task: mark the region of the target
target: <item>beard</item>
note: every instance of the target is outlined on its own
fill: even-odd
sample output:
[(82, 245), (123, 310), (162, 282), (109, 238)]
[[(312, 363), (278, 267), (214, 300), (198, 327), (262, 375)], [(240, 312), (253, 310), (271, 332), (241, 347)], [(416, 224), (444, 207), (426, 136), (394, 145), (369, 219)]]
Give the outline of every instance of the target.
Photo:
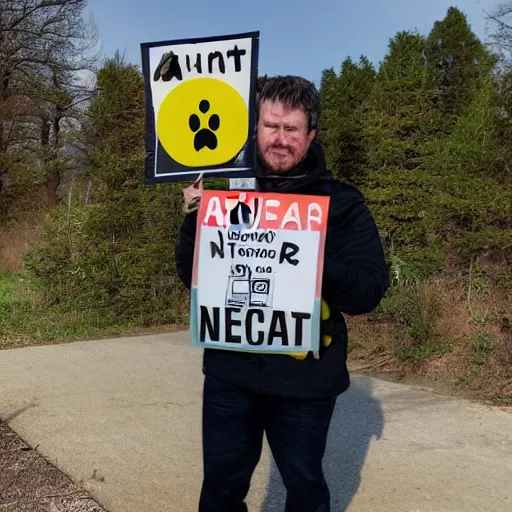
[(267, 167), (272, 171), (279, 174), (286, 173), (290, 171), (300, 162), (301, 158), (291, 147), (278, 145), (267, 146), (262, 152), (260, 149), (260, 156)]

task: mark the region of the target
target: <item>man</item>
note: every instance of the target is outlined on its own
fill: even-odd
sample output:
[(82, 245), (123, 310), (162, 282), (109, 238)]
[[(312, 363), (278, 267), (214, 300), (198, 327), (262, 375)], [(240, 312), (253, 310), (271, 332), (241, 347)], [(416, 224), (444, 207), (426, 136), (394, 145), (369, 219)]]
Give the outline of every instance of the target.
[[(324, 478), (322, 464), (328, 431), (337, 396), (349, 388), (349, 376), (346, 365), (347, 353), (347, 331), (343, 313), (354, 315), (368, 313), (378, 305), (388, 286), (388, 271), (376, 225), (362, 195), (354, 188), (336, 181), (326, 167), (322, 148), (315, 140), (320, 112), (319, 96), (313, 84), (300, 77), (287, 76), (268, 79), (260, 91), (258, 110), (257, 139), (258, 154), (256, 163), (258, 187), (261, 192), (287, 193), (331, 196), (326, 242), (323, 279), (322, 348), (319, 354), (305, 357), (206, 349), (204, 354), (203, 437), (204, 477), (199, 506), (199, 512), (246, 512), (245, 498), (249, 489), (251, 477), (260, 457), (264, 431), (287, 492), (285, 512), (330, 512), (330, 493)], [(176, 250), (178, 275), (190, 289), (197, 214), (196, 210), (187, 214), (180, 232)], [(186, 195), (186, 202), (190, 200), (190, 189)]]

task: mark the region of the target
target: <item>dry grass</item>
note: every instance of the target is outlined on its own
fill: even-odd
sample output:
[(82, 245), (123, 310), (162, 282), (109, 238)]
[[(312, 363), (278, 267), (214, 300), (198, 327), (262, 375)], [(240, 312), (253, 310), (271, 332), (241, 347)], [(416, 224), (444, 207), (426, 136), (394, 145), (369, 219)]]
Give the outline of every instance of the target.
[(497, 356), (500, 361), (502, 365), (508, 367), (512, 369), (512, 327), (507, 324), (507, 326), (502, 328), (500, 335), (498, 339), (496, 348)]
[(428, 294), (435, 297), (439, 307), (435, 322), (436, 339), (440, 350), (427, 355), (401, 360), (397, 357), (396, 347), (407, 339), (407, 330), (397, 324), (389, 314), (373, 315), (348, 319), (352, 350), (350, 357), (358, 367), (373, 373), (411, 380), (420, 380), (441, 388), (444, 392), (512, 403), (512, 295), (495, 283), (496, 264), (480, 274), (479, 281), (473, 280), (471, 293), (469, 293), (469, 280), (451, 272), (429, 280), (424, 284)]
[(23, 269), (22, 257), (25, 252), (37, 245), (40, 240), (43, 233), (44, 219), (44, 210), (38, 210), (24, 215), (18, 219), (10, 221), (5, 224), (0, 225), (0, 268), (13, 273), (20, 273)]
[(437, 326), (440, 333), (444, 336), (450, 339), (456, 339), (460, 337), (468, 337), (474, 331), (474, 326), (469, 313), (467, 304), (465, 300), (466, 296), (466, 292), (459, 282), (452, 279), (444, 278), (439, 278), (434, 281), (434, 288), (439, 301), (441, 314), (437, 319)]

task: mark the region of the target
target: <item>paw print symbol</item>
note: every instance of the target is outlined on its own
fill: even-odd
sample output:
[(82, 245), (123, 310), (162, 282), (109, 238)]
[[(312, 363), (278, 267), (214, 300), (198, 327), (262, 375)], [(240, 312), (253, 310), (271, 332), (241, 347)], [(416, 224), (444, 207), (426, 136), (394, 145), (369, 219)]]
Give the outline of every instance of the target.
[[(208, 128), (201, 128), (201, 118), (196, 114), (192, 114), (189, 119), (189, 126), (191, 131), (195, 133), (194, 140), (194, 149), (198, 152), (205, 147), (209, 148), (211, 150), (217, 149), (218, 141), (215, 132), (220, 128), (220, 117), (216, 114), (212, 114), (208, 120)], [(210, 110), (210, 104), (208, 100), (203, 99), (199, 104), (199, 111), (205, 116)]]

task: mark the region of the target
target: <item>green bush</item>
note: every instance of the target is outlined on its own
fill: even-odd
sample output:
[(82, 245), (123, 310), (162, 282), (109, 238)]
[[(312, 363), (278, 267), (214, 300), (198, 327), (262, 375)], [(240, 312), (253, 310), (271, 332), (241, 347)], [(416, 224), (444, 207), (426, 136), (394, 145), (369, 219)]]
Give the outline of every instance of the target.
[(406, 326), (412, 344), (416, 346), (427, 345), (436, 337), (436, 322), (439, 309), (439, 305), (437, 297), (427, 286), (424, 281), (417, 281), (410, 286), (402, 288), (395, 296), (396, 305), (395, 308), (395, 315), (397, 319), (402, 325)]
[(444, 353), (451, 350), (453, 343), (449, 340), (441, 339), (437, 329), (437, 320), (440, 306), (437, 294), (425, 280), (418, 279), (409, 284), (400, 285), (396, 284), (392, 286), (388, 295), (384, 298), (374, 314), (388, 317), (401, 328), (396, 341), (395, 352), (399, 359), (422, 358), (437, 354)]
[(471, 338), (471, 346), (473, 353), (473, 362), (480, 365), (484, 364), (488, 362), (493, 352), (494, 348), (494, 338), (492, 334), (485, 332), (475, 334)]
[(174, 255), (176, 237), (181, 221), (181, 190), (175, 185), (143, 187), (112, 192), (101, 203), (70, 208), (60, 207), (54, 210), (49, 218), (43, 245), (27, 254), (25, 261), (27, 269), (43, 283), (46, 303), (50, 306), (58, 305), (63, 311), (95, 311), (103, 318), (146, 325), (186, 322), (188, 313), (188, 299), (187, 294), (176, 274)]

